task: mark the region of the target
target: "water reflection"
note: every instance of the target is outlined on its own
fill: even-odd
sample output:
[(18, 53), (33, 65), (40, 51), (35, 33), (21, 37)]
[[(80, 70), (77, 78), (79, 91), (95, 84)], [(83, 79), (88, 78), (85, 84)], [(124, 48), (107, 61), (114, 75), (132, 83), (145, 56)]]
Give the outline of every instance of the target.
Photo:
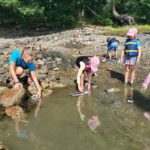
[(84, 121), (85, 119), (85, 114), (83, 114), (82, 109), (83, 106), (84, 108), (84, 96), (82, 95), (78, 97), (77, 104), (77, 110), (78, 110), (81, 121)]
[(41, 106), (43, 100), (41, 99), (42, 98), (38, 99), (36, 107), (34, 111), (34, 117), (36, 118), (37, 117), (40, 110)]
[(28, 123), (28, 121), (26, 120), (22, 121), (24, 120), (21, 121), (17, 120), (15, 122), (15, 129), (17, 137), (22, 138), (28, 138), (28, 134), (27, 130), (21, 128), (21, 122), (23, 122), (26, 126)]
[(98, 132), (96, 131), (97, 127), (101, 126), (100, 125), (100, 121), (97, 115), (91, 114), (93, 115), (87, 116), (89, 115), (86, 116), (83, 112), (82, 110), (85, 105), (85, 103), (88, 103), (85, 101), (85, 97), (86, 96), (82, 95), (78, 97), (77, 104), (77, 110), (78, 110), (81, 121), (85, 121), (87, 124), (90, 130), (94, 132), (94, 133)]
[[(29, 123), (30, 122), (26, 120), (24, 116), (26, 115), (22, 115), (22, 116), (17, 118), (15, 121), (15, 129), (17, 136), (17, 137), (22, 138), (29, 138), (34, 136), (32, 135), (31, 137), (31, 134), (29, 135), (28, 131), (24, 129), (22, 129), (23, 127), (22, 126), (22, 122), (26, 127)], [(34, 117), (37, 118), (39, 113), (40, 108), (42, 103), (42, 99), (38, 99), (36, 105), (36, 107), (34, 111)]]
[(126, 104), (127, 103), (132, 103), (130, 104), (134, 103), (133, 92), (133, 87), (127, 88), (129, 87), (125, 87), (124, 90), (124, 95)]

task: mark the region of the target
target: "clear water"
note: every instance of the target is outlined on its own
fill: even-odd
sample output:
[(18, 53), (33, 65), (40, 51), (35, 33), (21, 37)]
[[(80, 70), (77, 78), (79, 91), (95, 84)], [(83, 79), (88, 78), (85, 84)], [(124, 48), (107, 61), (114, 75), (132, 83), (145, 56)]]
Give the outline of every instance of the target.
[[(20, 122), (19, 127), (19, 132), (17, 133), (15, 129), (15, 122), (8, 118), (6, 118), (0, 122), (0, 140), (4, 141), (8, 146), (12, 150), (80, 150), (146, 150), (150, 150), (150, 122), (144, 117), (143, 112), (150, 110), (150, 100), (137, 91), (133, 91), (129, 88), (125, 89), (121, 87), (122, 92), (114, 93), (107, 93), (98, 87), (98, 88), (92, 91), (91, 95), (86, 95), (78, 97), (73, 97), (68, 94), (74, 91), (74, 88), (66, 89), (61, 89), (55, 90), (55, 94), (54, 94), (43, 100), (43, 102), (38, 104), (36, 108), (32, 112), (28, 113), (26, 119), (30, 122), (26, 125)], [(97, 133), (92, 132), (88, 127), (87, 123), (88, 119), (96, 115), (100, 119), (101, 125), (96, 129)], [(131, 96), (136, 101), (132, 104), (127, 104), (127, 96)]]

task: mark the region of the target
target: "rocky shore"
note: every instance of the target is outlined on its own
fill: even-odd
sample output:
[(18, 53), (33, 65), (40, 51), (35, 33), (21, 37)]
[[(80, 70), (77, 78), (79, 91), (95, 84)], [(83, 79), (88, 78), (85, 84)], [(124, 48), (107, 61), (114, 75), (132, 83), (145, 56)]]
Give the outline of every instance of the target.
[[(76, 73), (73, 69), (74, 62), (77, 57), (83, 55), (99, 55), (100, 57), (101, 63), (98, 74), (98, 78), (94, 79), (97, 84), (102, 86), (105, 84), (110, 84), (114, 85), (117, 83), (121, 84), (121, 81), (123, 77), (124, 66), (118, 62), (114, 60), (112, 62), (108, 62), (103, 56), (106, 52), (106, 40), (108, 36), (103, 35), (103, 31), (108, 29), (104, 27), (90, 26), (85, 26), (85, 27), (59, 32), (52, 33), (52, 32), (43, 33), (43, 35), (38, 32), (16, 32), (16, 31), (5, 34), (1, 31), (0, 40), (0, 67), (0, 83), (1, 87), (0, 92), (2, 95), (6, 89), (10, 86), (7, 79), (9, 78), (8, 61), (12, 51), (16, 49), (22, 48), (23, 46), (34, 45), (39, 48), (38, 53), (34, 59), (34, 62), (36, 65), (38, 77), (41, 83), (43, 90), (43, 97), (47, 96), (53, 93), (53, 88), (62, 88), (68, 86), (74, 85), (74, 81), (76, 78)], [(136, 83), (140, 85), (145, 77), (149, 71), (150, 45), (150, 34), (139, 34), (139, 38), (142, 44), (142, 55), (140, 64), (138, 65)], [(120, 56), (122, 49), (122, 44), (124, 40), (125, 42), (125, 37), (118, 36), (121, 44), (118, 49), (118, 52)], [(29, 86), (27, 91), (31, 94), (35, 94), (35, 87)], [(109, 74), (111, 73), (105, 70), (110, 68), (113, 70), (113, 74)], [(7, 105), (2, 105), (5, 107)], [(14, 105), (15, 103), (10, 104)]]

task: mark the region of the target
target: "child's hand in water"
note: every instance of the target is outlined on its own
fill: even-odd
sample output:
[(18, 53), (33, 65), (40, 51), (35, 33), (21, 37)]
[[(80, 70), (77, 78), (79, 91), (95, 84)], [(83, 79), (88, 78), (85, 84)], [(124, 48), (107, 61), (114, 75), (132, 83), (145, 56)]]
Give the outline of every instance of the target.
[(78, 86), (78, 90), (81, 92), (84, 92), (84, 88), (83, 88), (80, 86)]
[(92, 91), (91, 90), (91, 84), (89, 84), (88, 87), (88, 92)]

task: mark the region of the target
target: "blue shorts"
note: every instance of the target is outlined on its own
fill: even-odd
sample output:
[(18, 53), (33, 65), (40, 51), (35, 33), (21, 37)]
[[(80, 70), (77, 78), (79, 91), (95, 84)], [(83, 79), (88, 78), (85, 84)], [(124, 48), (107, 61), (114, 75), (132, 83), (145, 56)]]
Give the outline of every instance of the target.
[(114, 42), (109, 46), (108, 47), (108, 51), (112, 51), (117, 49), (118, 45), (119, 45), (118, 42)]

